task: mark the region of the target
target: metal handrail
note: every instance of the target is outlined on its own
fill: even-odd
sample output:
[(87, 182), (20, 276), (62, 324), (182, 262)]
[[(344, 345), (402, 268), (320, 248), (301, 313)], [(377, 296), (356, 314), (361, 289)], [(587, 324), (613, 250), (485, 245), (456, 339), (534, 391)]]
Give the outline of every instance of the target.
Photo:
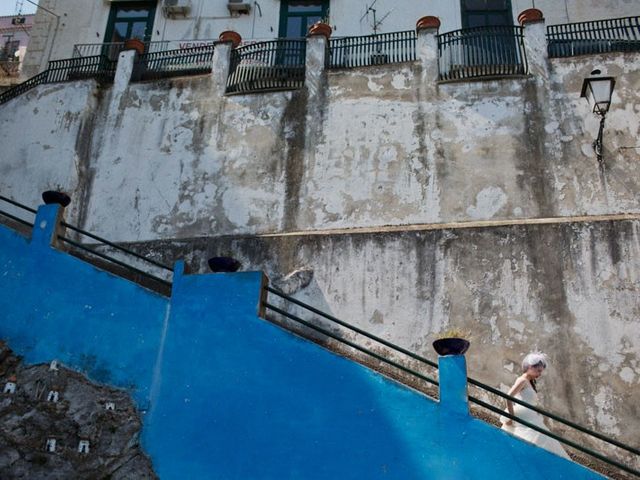
[(232, 50), (230, 57), (230, 65), (226, 88), (226, 94), (250, 93), (255, 92), (299, 89), (304, 85), (305, 75), (306, 40), (302, 39), (281, 38), (274, 40), (259, 42), (242, 46)]
[(65, 59), (49, 61), (47, 69), (44, 71), (11, 88), (0, 94), (0, 105), (42, 84), (62, 82), (85, 79), (94, 79), (104, 82), (108, 82), (113, 81), (116, 69), (116, 62), (103, 55), (96, 55), (96, 56)]
[[(87, 231), (81, 229), (62, 220), (61, 225), (75, 232), (93, 239), (101, 243), (147, 263), (173, 273), (173, 268), (152, 259), (146, 257)], [(98, 251), (80, 243), (58, 234), (57, 238), (66, 243), (123, 267), (135, 273), (146, 276), (166, 286), (171, 286), (171, 282), (158, 277)], [(38, 214), (36, 210), (9, 198), (0, 195), (1, 200), (34, 214)], [(4, 215), (28, 226), (34, 225), (1, 210), (0, 213)]]
[(77, 227), (72, 225), (65, 222), (60, 222), (63, 226), (83, 235), (87, 236), (104, 244), (139, 259), (158, 267), (168, 271), (173, 272), (173, 268), (139, 254), (107, 240), (89, 232), (83, 230)]
[(31, 208), (20, 203), (7, 197), (0, 195), (0, 200), (4, 201), (22, 209), (23, 209), (31, 213), (36, 214), (37, 212), (35, 209)]
[(413, 375), (438, 387), (439, 382), (431, 377), (428, 377), (405, 366), (387, 358), (355, 343), (342, 338), (330, 331), (322, 328), (295, 315), (287, 312), (274, 305), (264, 302), (262, 305), (267, 308), (302, 324), (316, 331), (335, 339), (344, 344), (357, 350), (373, 357), (381, 361)]
[(215, 42), (211, 44), (187, 48), (145, 53), (139, 56), (135, 63), (133, 80), (142, 80), (157, 79), (175, 76), (197, 75), (211, 73), (212, 69), (212, 63), (215, 49), (219, 42)]
[(518, 76), (527, 74), (528, 69), (524, 39), (523, 27), (506, 25), (502, 26), (490, 26), (466, 28), (444, 33), (437, 35), (439, 63), (439, 80), (446, 81), (492, 77)]
[(547, 26), (547, 46), (549, 57), (554, 58), (567, 57), (588, 54), (593, 54), (613, 52), (631, 52), (640, 51), (640, 16), (552, 25)]
[[(467, 380), (473, 385), (537, 412), (546, 417), (564, 424), (586, 434), (637, 455), (640, 455), (640, 450), (629, 446), (572, 422), (557, 415), (530, 404), (474, 379), (468, 377)], [(363, 330), (338, 319), (296, 299), (272, 287), (266, 286), (267, 291), (353, 331), (432, 367), (437, 368), (436, 363)], [(588, 449), (575, 444), (541, 428), (533, 426), (504, 411), (470, 395), (469, 399), (474, 403), (487, 408), (506, 417), (520, 422), (542, 433), (548, 434), (553, 438), (617, 467), (640, 476), (638, 471), (632, 469)], [(306, 325), (318, 331), (319, 327), (312, 326), (298, 317), (268, 303), (264, 301), (263, 305), (267, 308)], [(350, 346), (350, 342), (332, 333), (331, 337)], [(409, 373), (415, 374), (413, 371), (409, 371), (405, 368), (399, 367)], [(391, 362), (385, 358), (384, 362)]]
[(61, 235), (58, 235), (57, 238), (62, 241), (82, 250), (86, 251), (101, 258), (123, 267), (132, 272), (145, 276), (166, 286), (171, 287), (171, 282), (165, 280), (143, 271), (112, 257), (90, 248), (80, 243), (76, 242)]
[(580, 451), (622, 470), (640, 477), (640, 472), (617, 461), (604, 456), (590, 449), (558, 435), (550, 431), (528, 422), (516, 416), (502, 410), (470, 395), (469, 398), (470, 401), (512, 420), (514, 420), (534, 430), (544, 434), (575, 449)]
[(329, 42), (329, 54), (327, 58), (327, 67), (331, 69), (348, 68), (407, 62), (416, 60), (416, 30), (411, 30), (371, 35), (347, 37), (331, 38)]
[[(12, 214), (0, 209), (0, 214), (10, 219), (28, 227), (34, 227), (34, 224), (30, 222)], [(24, 205), (9, 198), (0, 195), (0, 200), (33, 214), (37, 211)]]
[(267, 291), (296, 304), (312, 312), (336, 323), (357, 333), (367, 337), (390, 348), (391, 348), (432, 367), (436, 368), (439, 366), (434, 362), (429, 360), (421, 356), (367, 332), (355, 326), (349, 324), (331, 315), (321, 311), (292, 297), (269, 286), (266, 286)]

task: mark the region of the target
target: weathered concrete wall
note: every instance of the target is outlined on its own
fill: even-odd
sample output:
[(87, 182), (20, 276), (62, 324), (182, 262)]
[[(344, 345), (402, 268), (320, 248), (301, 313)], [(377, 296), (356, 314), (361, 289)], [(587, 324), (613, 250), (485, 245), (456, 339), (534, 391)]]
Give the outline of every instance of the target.
[[(523, 78), (437, 85), (434, 78), (424, 77), (419, 63), (333, 72), (321, 78), (318, 89), (228, 97), (217, 95), (211, 76), (132, 84), (123, 91), (90, 94), (91, 82), (48, 86), (0, 107), (3, 128), (0, 139), (9, 149), (2, 161), (0, 187), (30, 205), (37, 194), (53, 181), (71, 190), (78, 210), (70, 217), (91, 230), (118, 241), (228, 234), (256, 234), (286, 231), (629, 212), (640, 212), (637, 193), (639, 181), (637, 138), (640, 133), (639, 111), (640, 59), (634, 54), (614, 54), (552, 61), (548, 80), (539, 74)], [(581, 83), (595, 65), (618, 77), (612, 107), (607, 119), (603, 165), (597, 163), (591, 144), (597, 133), (597, 118), (589, 113), (586, 101), (579, 97)]]
[(131, 246), (143, 251), (164, 252), (165, 259), (185, 258), (193, 271), (207, 272), (206, 258), (229, 254), (240, 260), (245, 270), (261, 269), (267, 272), (275, 285), (288, 289), (287, 274), (304, 269), (313, 271), (313, 277), (306, 287), (293, 287), (296, 297), (330, 314), (427, 357), (434, 357), (431, 345), (436, 333), (452, 325), (473, 332), (472, 346), (468, 354), (472, 367), (471, 376), (506, 391), (520, 372), (520, 362), (526, 353), (537, 348), (549, 354), (551, 364), (540, 385), (544, 408), (634, 445), (638, 441), (634, 425), (639, 414), (640, 382), (640, 346), (637, 335), (640, 310), (640, 221), (605, 222), (510, 226), (428, 231), (359, 234), (205, 238), (179, 242), (153, 242)]
[(103, 94), (94, 81), (82, 81), (69, 84), (52, 84), (41, 86), (18, 97), (0, 107), (0, 142), (2, 149), (0, 160), (0, 190), (4, 196), (16, 199), (29, 206), (36, 206), (42, 202), (41, 193), (46, 190), (61, 190), (72, 192), (79, 202), (69, 206), (68, 216), (73, 219), (81, 218), (83, 209), (80, 205), (87, 201), (83, 194), (91, 189), (91, 175), (90, 166), (86, 160), (91, 155), (91, 145), (95, 135), (99, 134), (94, 128), (96, 106)]

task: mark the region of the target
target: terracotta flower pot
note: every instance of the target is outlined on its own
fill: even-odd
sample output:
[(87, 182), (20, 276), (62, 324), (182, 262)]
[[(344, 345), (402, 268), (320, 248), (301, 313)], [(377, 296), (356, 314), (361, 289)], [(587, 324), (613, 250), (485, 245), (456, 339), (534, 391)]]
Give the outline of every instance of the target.
[(465, 354), (471, 344), (468, 340), (460, 338), (442, 338), (433, 342), (433, 346), (436, 351), (440, 356), (451, 355), (460, 355)]
[(523, 26), (526, 24), (545, 20), (544, 19), (543, 14), (541, 10), (535, 8), (531, 8), (523, 11), (518, 15), (518, 21), (521, 26)]
[(139, 39), (135, 38), (133, 38), (125, 40), (123, 50), (136, 50), (139, 55), (141, 55), (145, 53), (145, 45), (143, 41)]
[(208, 264), (212, 272), (217, 273), (225, 273), (236, 272), (241, 266), (240, 262), (235, 259), (231, 257), (213, 257), (208, 260)]
[(241, 42), (242, 38), (240, 34), (234, 31), (223, 31), (219, 36), (219, 40), (222, 42), (231, 42), (232, 48), (236, 48)]
[(417, 21), (416, 26), (416, 30), (419, 31), (425, 29), (439, 29), (441, 23), (438, 17), (434, 16), (424, 16)]
[(51, 191), (46, 191), (42, 193), (42, 198), (45, 204), (58, 204), (63, 207), (67, 207), (70, 203), (71, 200), (69, 195), (67, 193), (58, 191), (53, 191), (49, 190)]
[(307, 34), (310, 36), (322, 35), (329, 39), (332, 33), (332, 27), (326, 23), (318, 22), (310, 26)]

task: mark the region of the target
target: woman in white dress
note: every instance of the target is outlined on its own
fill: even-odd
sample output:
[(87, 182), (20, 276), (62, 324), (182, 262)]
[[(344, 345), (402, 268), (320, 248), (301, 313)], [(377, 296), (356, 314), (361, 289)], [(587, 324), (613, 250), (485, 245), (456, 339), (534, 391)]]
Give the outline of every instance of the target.
[[(539, 352), (528, 353), (524, 359), (522, 365), (523, 374), (518, 378), (507, 394), (519, 399), (533, 406), (538, 406), (538, 399), (536, 385), (536, 381), (542, 374), (547, 365), (546, 355)], [(515, 435), (525, 440), (565, 458), (570, 459), (560, 443), (554, 439), (546, 435), (505, 417), (501, 417), (502, 429)], [(532, 424), (548, 430), (540, 414), (526, 407), (508, 400), (507, 407), (508, 412)]]

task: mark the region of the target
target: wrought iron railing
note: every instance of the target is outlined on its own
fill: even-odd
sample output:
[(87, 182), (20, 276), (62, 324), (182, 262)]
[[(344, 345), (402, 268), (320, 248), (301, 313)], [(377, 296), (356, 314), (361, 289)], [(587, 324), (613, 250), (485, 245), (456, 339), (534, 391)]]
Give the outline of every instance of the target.
[(306, 39), (278, 39), (277, 40), (261, 42), (240, 47), (231, 51), (230, 71), (226, 90), (228, 94), (297, 89), (304, 85), (305, 71)]
[(414, 30), (373, 35), (353, 37), (331, 38), (329, 42), (329, 54), (327, 60), (327, 67), (331, 69), (347, 68), (416, 61), (416, 34)]
[(42, 84), (87, 79), (95, 79), (104, 82), (112, 81), (115, 75), (116, 66), (116, 62), (102, 55), (96, 56), (50, 61), (47, 70), (7, 90), (0, 95), (0, 105)]
[[(113, 60), (117, 60), (119, 54), (124, 48), (124, 42), (106, 42), (104, 43), (82, 44), (74, 45), (72, 57), (74, 58), (87, 57), (99, 55), (104, 55)], [(144, 42), (145, 48), (145, 52), (153, 53), (163, 51), (169, 49), (169, 41), (155, 41), (151, 42)]]
[(47, 83), (52, 83), (70, 81), (85, 79), (95, 79), (103, 81), (111, 81), (115, 75), (117, 64), (116, 62), (103, 55), (95, 55), (97, 56), (75, 58), (50, 61), (48, 67), (49, 76), (47, 78)]
[(148, 80), (179, 76), (206, 74), (211, 73), (215, 44), (202, 46), (186, 49), (170, 50), (140, 55), (134, 66), (133, 80)]
[(490, 27), (477, 27), (458, 30), (438, 35), (439, 69), (439, 77), (440, 81), (470, 79), (488, 77), (499, 77), (525, 75), (528, 71), (523, 38), (523, 28), (516, 26), (492, 26)]
[(640, 16), (556, 25), (547, 26), (547, 41), (549, 57), (567, 57), (588, 54), (594, 54), (612, 52), (635, 52), (640, 51)]
[[(340, 344), (356, 350), (374, 359), (431, 385), (438, 386), (438, 381), (434, 378), (418, 371), (423, 364), (435, 373), (438, 367), (437, 363), (374, 335), (339, 319), (278, 290), (267, 285), (262, 297), (261, 306), (266, 311), (292, 321), (324, 336), (335, 340)], [(494, 395), (521, 405), (592, 438), (624, 450), (625, 454), (640, 456), (640, 449), (629, 446), (607, 436), (594, 431), (540, 408), (469, 377), (468, 383), (480, 389), (481, 393)], [(565, 444), (600, 461), (626, 472), (640, 477), (640, 471), (595, 451), (585, 446), (511, 414), (473, 395), (469, 395), (469, 401), (496, 414), (506, 417)], [(393, 360), (383, 353), (377, 345), (383, 346), (396, 354), (401, 354), (417, 365), (409, 367), (402, 360)], [(345, 338), (345, 334), (341, 327), (355, 335), (357, 339), (364, 338), (367, 346), (361, 345), (358, 341)], [(304, 319), (292, 311), (297, 311), (313, 315), (313, 319)], [(323, 325), (317, 320), (328, 321), (330, 325)], [(266, 317), (277, 321), (272, 315)], [(272, 294), (275, 298), (271, 299)], [(372, 346), (371, 341), (375, 342)]]

